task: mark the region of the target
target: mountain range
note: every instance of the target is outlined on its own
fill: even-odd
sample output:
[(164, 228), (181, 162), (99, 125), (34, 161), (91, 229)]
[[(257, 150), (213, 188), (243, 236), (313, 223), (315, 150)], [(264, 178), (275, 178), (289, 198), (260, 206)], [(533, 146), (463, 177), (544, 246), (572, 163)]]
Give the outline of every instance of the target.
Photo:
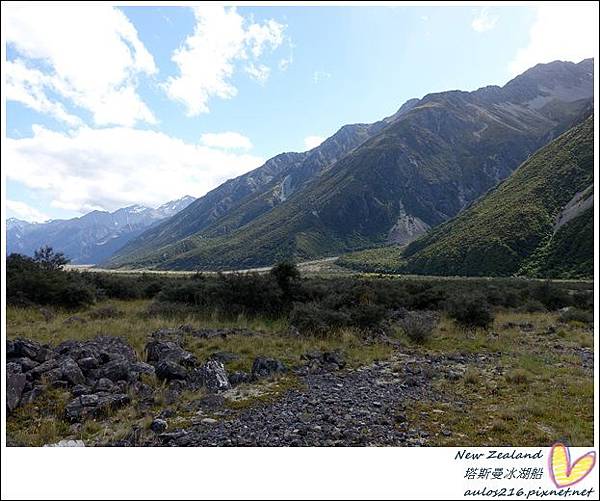
[(108, 265), (113, 267), (175, 269), (233, 269), (268, 265), (282, 259), (308, 260), (391, 244), (406, 245), (459, 214), (486, 193), (512, 174), (518, 166), (541, 148), (590, 115), (593, 109), (593, 59), (586, 59), (577, 64), (558, 61), (533, 67), (501, 87), (489, 86), (471, 92), (451, 91), (429, 94), (421, 99), (411, 99), (394, 114), (375, 123), (346, 125), (315, 149), (302, 153), (284, 153), (276, 156), (257, 169), (227, 182), (192, 203), (185, 209), (133, 238), (110, 258)]
[(56, 251), (62, 252), (75, 264), (96, 264), (104, 261), (125, 244), (159, 222), (176, 214), (195, 200), (192, 196), (185, 196), (180, 199), (168, 202), (157, 208), (150, 208), (139, 205), (132, 205), (112, 212), (96, 210), (77, 218), (65, 220), (53, 220), (43, 223), (31, 223), (14, 218), (9, 218), (6, 225), (7, 235), (7, 255), (14, 252), (27, 255), (31, 255), (42, 246), (50, 246)]
[(435, 228), (426, 235), (406, 246), (391, 246), (350, 254), (341, 259), (340, 264), (365, 271), (381, 271), (418, 274), (476, 276), (509, 276), (514, 275), (555, 278), (593, 278), (593, 194), (594, 138), (593, 115), (589, 117), (541, 149), (519, 167), (507, 180), (495, 187), (455, 218)]

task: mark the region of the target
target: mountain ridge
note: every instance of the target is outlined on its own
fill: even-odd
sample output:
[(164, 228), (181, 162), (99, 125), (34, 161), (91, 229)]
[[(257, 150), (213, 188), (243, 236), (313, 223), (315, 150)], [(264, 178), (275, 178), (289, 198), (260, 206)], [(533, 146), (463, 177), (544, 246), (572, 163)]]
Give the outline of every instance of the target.
[[(262, 266), (284, 258), (313, 259), (383, 244), (393, 239), (399, 243), (406, 243), (433, 227), (453, 217), (491, 188), (510, 175), (523, 160), (578, 121), (590, 108), (593, 96), (593, 60), (588, 59), (577, 63), (554, 62), (533, 67), (502, 86), (486, 86), (471, 92), (453, 91), (428, 94), (419, 100), (410, 100), (394, 115), (379, 122), (366, 139), (326, 165), (321, 162), (317, 171), (310, 171), (301, 184), (282, 200), (272, 204), (272, 186), (255, 194), (255, 201), (248, 200), (209, 221), (195, 221), (201, 231), (188, 227), (185, 236), (163, 234), (163, 240), (154, 239), (151, 230), (113, 257), (111, 266), (155, 267), (166, 269), (221, 269)], [(195, 216), (189, 208), (176, 219)], [(255, 213), (248, 209), (253, 202), (259, 206)], [(302, 172), (296, 164), (289, 169)], [(206, 203), (202, 198), (195, 205)]]

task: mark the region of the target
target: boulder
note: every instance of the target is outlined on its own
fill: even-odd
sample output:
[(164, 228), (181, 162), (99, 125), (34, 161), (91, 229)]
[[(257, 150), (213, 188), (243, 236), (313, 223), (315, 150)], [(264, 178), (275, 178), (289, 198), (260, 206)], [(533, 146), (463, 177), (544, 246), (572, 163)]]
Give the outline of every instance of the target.
[(60, 379), (66, 381), (71, 385), (81, 384), (85, 382), (85, 378), (81, 370), (77, 364), (72, 358), (66, 358), (59, 362), (59, 367), (57, 368), (61, 371), (61, 375)]
[(110, 392), (113, 390), (114, 386), (113, 382), (110, 379), (106, 378), (101, 378), (95, 383), (94, 388), (94, 392)]
[(276, 359), (269, 358), (263, 357), (258, 357), (253, 361), (252, 372), (252, 379), (257, 379), (267, 377), (277, 373), (285, 372), (286, 368), (282, 362)]
[(156, 375), (159, 379), (168, 381), (175, 380), (184, 380), (187, 378), (188, 374), (187, 370), (182, 366), (175, 362), (170, 360), (163, 360), (156, 365)]
[(101, 417), (111, 411), (128, 404), (131, 398), (125, 394), (116, 394), (104, 395), (90, 394), (80, 396), (71, 401), (66, 407), (65, 414), (66, 419), (71, 422), (77, 422), (90, 417)]
[(198, 370), (202, 383), (210, 392), (217, 392), (227, 390), (231, 388), (231, 385), (228, 379), (226, 371), (223, 364), (216, 360), (210, 360)]
[(18, 338), (18, 339), (7, 341), (7, 351), (6, 353), (7, 359), (15, 358), (26, 357), (40, 363), (47, 360), (51, 352), (48, 346), (26, 339)]
[(163, 433), (167, 430), (168, 426), (167, 422), (163, 419), (157, 418), (152, 421), (152, 422), (150, 426), (151, 431), (152, 431), (157, 434)]
[(156, 364), (162, 361), (168, 360), (187, 367), (192, 367), (197, 365), (197, 361), (193, 355), (182, 348), (176, 343), (172, 341), (151, 340), (146, 346), (147, 362)]
[(122, 380), (128, 381), (130, 374), (130, 363), (124, 358), (118, 358), (109, 361), (94, 371), (93, 372), (95, 377), (99, 379), (102, 378), (107, 378), (114, 382)]
[(9, 369), (7, 363), (6, 382), (6, 403), (8, 412), (12, 412), (19, 404), (27, 381), (25, 374), (19, 371)]
[(237, 371), (229, 375), (229, 381), (232, 386), (236, 386), (240, 384), (249, 382), (251, 379), (250, 375), (248, 373), (241, 371)]

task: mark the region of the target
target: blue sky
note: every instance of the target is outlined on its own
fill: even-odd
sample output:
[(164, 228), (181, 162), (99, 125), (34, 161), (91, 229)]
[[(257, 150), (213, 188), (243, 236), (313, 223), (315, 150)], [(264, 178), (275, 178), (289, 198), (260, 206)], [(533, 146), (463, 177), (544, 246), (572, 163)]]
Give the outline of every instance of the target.
[(6, 215), (32, 220), (76, 216), (93, 209), (111, 210), (134, 203), (155, 205), (186, 194), (200, 196), (225, 180), (252, 169), (279, 152), (307, 150), (347, 123), (376, 121), (395, 112), (405, 100), (448, 89), (472, 90), (488, 84), (502, 85), (533, 64), (559, 59), (578, 61), (597, 52), (597, 5), (582, 7), (240, 7), (236, 9), (217, 7), (103, 7), (20, 8), (3, 5), (3, 17), (7, 18), (7, 104)]

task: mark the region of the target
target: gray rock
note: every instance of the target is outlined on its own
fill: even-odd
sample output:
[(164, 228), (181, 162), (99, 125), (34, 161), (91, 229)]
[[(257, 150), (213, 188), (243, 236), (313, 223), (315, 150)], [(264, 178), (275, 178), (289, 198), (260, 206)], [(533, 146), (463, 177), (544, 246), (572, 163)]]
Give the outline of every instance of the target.
[(106, 378), (100, 378), (96, 383), (94, 386), (94, 391), (97, 392), (110, 392), (113, 390), (114, 386), (113, 382), (110, 379)]
[(171, 361), (184, 366), (193, 367), (197, 365), (197, 360), (193, 355), (182, 348), (177, 343), (170, 341), (152, 340), (146, 345), (147, 361), (156, 364), (163, 361)]
[(258, 357), (253, 361), (252, 372), (252, 378), (257, 379), (267, 377), (277, 373), (281, 373), (286, 371), (286, 368), (282, 362), (276, 359), (269, 358), (263, 357)]
[(175, 362), (170, 360), (163, 360), (157, 364), (156, 369), (156, 375), (159, 379), (168, 381), (175, 380), (184, 380), (187, 378), (188, 374), (187, 370), (182, 366)]
[(32, 359), (40, 363), (46, 361), (51, 352), (48, 347), (34, 341), (19, 338), (17, 339), (8, 341), (6, 346), (7, 350), (6, 353), (7, 359), (25, 357)]
[(150, 428), (154, 433), (159, 434), (164, 432), (167, 430), (168, 426), (167, 422), (163, 419), (159, 418), (157, 418), (152, 421)]
[(12, 412), (20, 403), (22, 394), (26, 384), (26, 375), (20, 372), (9, 372), (7, 368), (6, 381), (6, 403), (8, 412)]
[(220, 362), (215, 360), (209, 360), (199, 371), (201, 380), (203, 384), (209, 391), (214, 392), (224, 391), (231, 388), (224, 365)]
[(62, 440), (58, 442), (53, 444), (47, 444), (43, 446), (45, 447), (85, 447), (85, 443), (81, 440)]
[(85, 378), (81, 370), (77, 364), (74, 360), (70, 358), (66, 358), (60, 362), (59, 368), (61, 372), (61, 376), (60, 379), (64, 380), (73, 385), (81, 384), (85, 382)]

